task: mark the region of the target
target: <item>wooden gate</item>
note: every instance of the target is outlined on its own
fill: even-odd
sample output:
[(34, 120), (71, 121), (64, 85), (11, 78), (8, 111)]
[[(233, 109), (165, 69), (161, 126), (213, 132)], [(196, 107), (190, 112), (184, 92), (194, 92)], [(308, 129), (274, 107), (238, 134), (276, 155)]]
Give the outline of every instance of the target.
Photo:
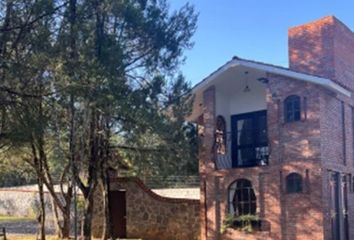
[(112, 228), (113, 237), (116, 238), (125, 238), (127, 237), (126, 230), (126, 191), (124, 190), (120, 190), (116, 191), (110, 191), (109, 195), (110, 211), (110, 217), (112, 224), (111, 223), (113, 230)]

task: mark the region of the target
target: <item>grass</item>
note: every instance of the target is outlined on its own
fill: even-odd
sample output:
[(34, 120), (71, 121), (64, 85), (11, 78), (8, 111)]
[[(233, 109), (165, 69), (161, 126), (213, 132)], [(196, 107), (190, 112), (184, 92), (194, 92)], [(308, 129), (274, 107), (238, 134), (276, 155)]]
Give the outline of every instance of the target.
[(22, 217), (12, 216), (0, 215), (0, 222), (17, 222), (24, 221), (35, 220), (34, 218), (28, 217)]
[[(36, 240), (36, 235), (30, 235), (14, 234), (7, 234), (7, 240)], [(57, 240), (59, 239), (55, 236), (51, 235), (46, 235), (46, 240)], [(2, 240), (1, 236), (0, 239)]]

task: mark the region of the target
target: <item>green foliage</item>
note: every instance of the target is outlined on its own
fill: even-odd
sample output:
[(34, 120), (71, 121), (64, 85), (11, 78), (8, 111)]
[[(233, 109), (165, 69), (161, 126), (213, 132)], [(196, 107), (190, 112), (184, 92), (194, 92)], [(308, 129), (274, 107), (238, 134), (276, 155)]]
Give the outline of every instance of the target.
[[(15, 0), (10, 3), (1, 0), (5, 17), (7, 6), (11, 10), (8, 24), (4, 17), (0, 26), (13, 31), (0, 31), (1, 60), (5, 65), (0, 70), (2, 76), (0, 100), (12, 102), (15, 98), (15, 104), (5, 104), (0, 116), (3, 122), (0, 141), (13, 147), (25, 149), (30, 154), (28, 144), (37, 138), (44, 138), (47, 158), (51, 172), (57, 181), (68, 162), (69, 140), (69, 118), (70, 94), (75, 96), (75, 131), (77, 144), (82, 151), (76, 154), (85, 155), (87, 154), (89, 117), (93, 106), (103, 116), (107, 117), (113, 144), (117, 138), (120, 143), (134, 147), (134, 152), (116, 148), (118, 152), (131, 167), (132, 174), (139, 174), (150, 165), (151, 172), (146, 171), (146, 175), (197, 174), (195, 129), (192, 125), (185, 123), (184, 118), (189, 112), (191, 103), (190, 88), (182, 76), (177, 73), (179, 64), (183, 62), (183, 49), (190, 48), (193, 44), (190, 39), (195, 30), (197, 17), (192, 6), (188, 4), (176, 11), (170, 12), (167, 1), (138, 1), (126, 0), (118, 1), (106, 0), (99, 3), (89, 0), (77, 2), (76, 21), (73, 32), (70, 27), (69, 6), (61, 1), (31, 1)], [(37, 20), (23, 32), (21, 26), (26, 26), (26, 19)], [(102, 32), (97, 32), (97, 21), (104, 25)], [(76, 49), (72, 49), (71, 42), (74, 34)], [(159, 151), (145, 151), (146, 148), (159, 149)], [(93, 17), (96, 13), (101, 14), (102, 19)], [(82, 162), (82, 170), (86, 163)]]
[(194, 124), (185, 122), (184, 117), (188, 115), (191, 107), (191, 98), (189, 94), (189, 87), (184, 81), (180, 76), (170, 87), (168, 94), (168, 99), (169, 103), (157, 117), (153, 118), (143, 118), (149, 126), (137, 129), (125, 138), (121, 143), (131, 146), (135, 146), (135, 149), (121, 149), (120, 154), (132, 164), (132, 174), (142, 177), (154, 176), (189, 175), (198, 175), (197, 146), (197, 130)]
[[(193, 125), (185, 122), (185, 117), (190, 111), (192, 100), (190, 86), (179, 72), (179, 66), (184, 60), (183, 51), (193, 46), (191, 38), (196, 28), (197, 15), (192, 6), (188, 4), (175, 11), (170, 11), (167, 0), (82, 0), (78, 1), (46, 0), (0, 0), (0, 74), (0, 146), (5, 152), (9, 150), (22, 161), (27, 163), (36, 174), (39, 184), (44, 183), (49, 186), (59, 182), (67, 185), (69, 190), (73, 179), (82, 192), (87, 206), (92, 201), (89, 197), (99, 180), (105, 181), (105, 174), (112, 166), (121, 170), (123, 165), (133, 174), (160, 175), (197, 173), (196, 148), (196, 131)], [(71, 203), (55, 200), (61, 211)], [(85, 234), (90, 234), (89, 226), (84, 226)], [(83, 221), (88, 225), (92, 221)], [(53, 200), (56, 194), (52, 192)], [(70, 202), (70, 197), (64, 199)]]
[(0, 159), (0, 187), (5, 187), (18, 186), (28, 184), (32, 184), (36, 183), (35, 179), (36, 179), (35, 173), (32, 170), (29, 165), (23, 163), (22, 157), (25, 155), (21, 155), (17, 150), (15, 154), (13, 152), (8, 150), (9, 151), (2, 151)]
[(244, 231), (249, 233), (253, 232), (253, 228), (252, 223), (254, 221), (258, 221), (259, 219), (259, 217), (255, 215), (248, 214), (246, 215), (242, 215), (237, 217), (235, 220), (241, 222), (243, 226), (241, 227), (241, 231)]
[(252, 221), (253, 222), (259, 221), (259, 217), (255, 215), (249, 214), (248, 214), (237, 216), (231, 214), (227, 214), (229, 215), (226, 215), (222, 225), (221, 227), (221, 231), (222, 233), (226, 231), (227, 228), (234, 228), (235, 226), (235, 222), (241, 223), (239, 224), (241, 225), (239, 228), (239, 230), (249, 233), (252, 233), (254, 230), (252, 225)]
[(85, 199), (80, 195), (78, 195), (77, 198), (77, 203), (76, 201), (77, 207), (77, 212), (78, 216), (83, 216), (85, 207)]
[(227, 228), (232, 228), (234, 226), (235, 216), (232, 214), (227, 214), (225, 217), (221, 226), (221, 233), (224, 233), (225, 232)]

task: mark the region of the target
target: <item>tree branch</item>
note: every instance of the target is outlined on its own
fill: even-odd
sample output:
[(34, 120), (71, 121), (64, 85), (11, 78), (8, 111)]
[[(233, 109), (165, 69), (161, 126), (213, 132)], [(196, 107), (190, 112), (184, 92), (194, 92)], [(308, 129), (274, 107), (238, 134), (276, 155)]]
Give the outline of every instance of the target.
[(54, 11), (45, 13), (41, 15), (40, 15), (36, 18), (22, 25), (11, 27), (5, 27), (0, 29), (0, 33), (13, 31), (18, 29), (22, 29), (28, 27), (29, 27), (38, 21), (45, 17), (53, 14), (60, 9), (65, 6), (70, 2), (67, 1), (52, 10)]

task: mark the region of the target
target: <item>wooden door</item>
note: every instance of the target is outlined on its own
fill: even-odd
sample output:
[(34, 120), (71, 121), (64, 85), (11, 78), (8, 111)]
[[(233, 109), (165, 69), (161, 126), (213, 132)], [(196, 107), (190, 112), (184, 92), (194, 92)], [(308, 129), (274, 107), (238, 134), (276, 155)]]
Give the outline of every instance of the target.
[(113, 237), (116, 238), (125, 238), (127, 237), (126, 230), (126, 191), (124, 190), (120, 190), (116, 191), (110, 191), (109, 195), (110, 211), (110, 215)]

